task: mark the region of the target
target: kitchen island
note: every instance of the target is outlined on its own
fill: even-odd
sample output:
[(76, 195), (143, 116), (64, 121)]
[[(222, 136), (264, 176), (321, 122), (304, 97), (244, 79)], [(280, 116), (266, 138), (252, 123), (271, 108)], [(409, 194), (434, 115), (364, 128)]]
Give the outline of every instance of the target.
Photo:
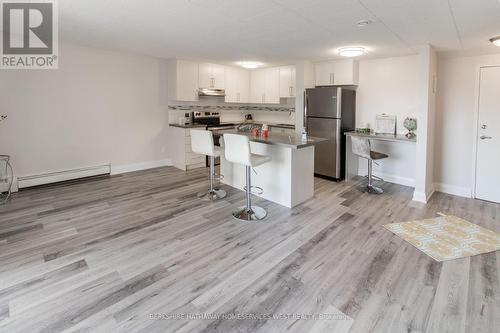
[[(266, 155), (273, 157), (271, 161), (255, 168), (255, 173), (252, 173), (252, 185), (262, 188), (264, 192), (256, 195), (273, 202), (291, 208), (313, 197), (314, 193), (314, 145), (325, 140), (320, 138), (310, 137), (303, 141), (301, 135), (288, 135), (280, 133), (269, 133), (269, 137), (254, 136), (244, 132), (240, 132), (236, 131), (224, 131), (224, 133), (232, 133), (249, 136), (251, 148), (253, 154)], [(242, 190), (245, 183), (245, 166), (231, 163), (225, 160), (224, 156), (221, 156), (220, 171), (223, 176), (223, 183)]]

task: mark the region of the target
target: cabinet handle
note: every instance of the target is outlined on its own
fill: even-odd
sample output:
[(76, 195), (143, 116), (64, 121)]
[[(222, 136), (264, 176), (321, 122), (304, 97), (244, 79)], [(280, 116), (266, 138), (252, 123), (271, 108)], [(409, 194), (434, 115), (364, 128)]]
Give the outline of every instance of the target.
[(214, 88), (214, 84), (215, 86), (214, 81), (215, 81), (214, 78), (211, 78), (210, 80), (211, 84), (210, 82), (211, 88)]
[(237, 101), (240, 102), (240, 94), (238, 91), (237, 96)]

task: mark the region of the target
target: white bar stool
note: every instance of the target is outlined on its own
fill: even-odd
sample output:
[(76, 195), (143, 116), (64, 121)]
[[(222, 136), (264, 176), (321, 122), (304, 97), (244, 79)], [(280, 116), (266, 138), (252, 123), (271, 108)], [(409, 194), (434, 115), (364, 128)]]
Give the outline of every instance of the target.
[(210, 162), (210, 174), (209, 178), (210, 182), (210, 187), (208, 191), (198, 193), (198, 197), (202, 199), (211, 201), (224, 198), (226, 195), (226, 191), (219, 189), (214, 188), (215, 169), (214, 162), (215, 157), (220, 156), (223, 150), (221, 148), (214, 146), (213, 137), (212, 132), (205, 130), (193, 129), (190, 131), (191, 137), (191, 147), (193, 152), (195, 153), (209, 156)]
[[(265, 209), (251, 204), (251, 169), (268, 162), (272, 159), (270, 156), (266, 156), (254, 154), (251, 153), (249, 139), (246, 135), (230, 134), (224, 134), (225, 156), (226, 160), (233, 163), (244, 165), (246, 168), (246, 185), (244, 189), (246, 192), (246, 206), (239, 207), (233, 211), (233, 216), (240, 220), (248, 221), (261, 220), (265, 218), (267, 214)], [(254, 187), (261, 191), (263, 192), (262, 188)]]
[(359, 156), (368, 160), (368, 183), (366, 189), (368, 193), (377, 194), (381, 194), (384, 192), (382, 188), (377, 187), (373, 185), (373, 177), (383, 181), (383, 179), (375, 176), (372, 174), (373, 166), (373, 161), (383, 159), (389, 157), (388, 155), (382, 153), (376, 152), (371, 150), (370, 140), (369, 139), (353, 136), (351, 138), (352, 151), (355, 155)]

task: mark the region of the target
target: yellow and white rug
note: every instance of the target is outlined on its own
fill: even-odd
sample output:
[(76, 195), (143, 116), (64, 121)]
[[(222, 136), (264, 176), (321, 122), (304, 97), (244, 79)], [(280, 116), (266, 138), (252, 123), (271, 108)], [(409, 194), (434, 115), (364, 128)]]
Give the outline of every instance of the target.
[(396, 223), (384, 225), (384, 227), (408, 242), (437, 261), (443, 261), (472, 256), (490, 252), (500, 250), (500, 234), (484, 228), (457, 217), (449, 215), (423, 220), (400, 223)]

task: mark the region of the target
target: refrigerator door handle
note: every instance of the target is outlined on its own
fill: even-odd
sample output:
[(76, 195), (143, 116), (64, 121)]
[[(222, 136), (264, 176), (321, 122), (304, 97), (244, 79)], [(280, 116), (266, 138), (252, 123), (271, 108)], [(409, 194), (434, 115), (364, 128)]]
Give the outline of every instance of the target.
[(336, 168), (337, 178), (340, 178), (341, 174), (341, 151), (342, 153), (341, 146), (341, 142), (343, 133), (342, 132), (342, 113), (341, 109), (342, 105), (342, 88), (338, 87), (340, 88), (337, 88), (337, 112), (339, 120), (339, 124), (337, 128), (336, 135), (336, 152), (337, 156), (336, 161)]
[(307, 119), (308, 101), (308, 97), (306, 91), (304, 91), (304, 109), (303, 122), (303, 126), (307, 133)]

